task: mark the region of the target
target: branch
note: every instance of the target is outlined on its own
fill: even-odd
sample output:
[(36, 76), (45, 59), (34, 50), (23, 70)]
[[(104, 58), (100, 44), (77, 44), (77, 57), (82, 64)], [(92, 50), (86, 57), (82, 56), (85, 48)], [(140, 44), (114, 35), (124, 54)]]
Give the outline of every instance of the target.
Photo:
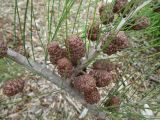
[[(131, 18), (140, 10), (151, 2), (153, 1), (151, 0), (147, 0), (140, 5), (126, 17), (124, 18), (122, 18), (122, 19), (118, 25), (115, 31), (116, 34), (119, 30), (120, 32), (120, 30), (130, 18)], [(96, 50), (93, 48), (90, 49), (91, 53), (90, 51), (89, 58), (87, 60), (83, 61), (83, 63), (78, 69), (78, 70), (83, 68), (87, 66), (86, 65), (88, 61), (92, 61), (93, 59), (94, 58), (98, 55), (101, 48), (100, 47), (102, 43), (101, 41), (98, 46), (97, 50)], [(100, 40), (103, 41), (107, 39), (109, 35), (109, 33), (105, 34), (102, 38), (104, 40)]]
[(84, 105), (85, 103), (87, 108), (88, 108), (90, 113), (92, 113), (92, 115), (96, 115), (100, 113), (98, 112), (97, 111), (97, 106), (95, 105), (90, 105), (85, 102), (83, 97), (81, 93), (78, 92), (78, 91), (71, 87), (70, 83), (67, 79), (65, 80), (60, 77), (56, 74), (47, 68), (46, 67), (46, 66), (33, 61), (34, 60), (29, 60), (29, 63), (27, 59), (27, 58), (20, 54), (8, 48), (7, 55), (7, 57), (11, 59), (17, 63), (30, 70), (36, 73), (50, 81), (54, 84), (58, 86), (59, 88), (63, 88), (61, 89), (67, 92), (67, 93), (73, 97), (79, 102)]
[(32, 71), (33, 71), (38, 74), (42, 76), (56, 85), (60, 88), (64, 89), (67, 92), (72, 96), (77, 97), (77, 99), (81, 100), (82, 98), (82, 97), (79, 92), (78, 93), (75, 89), (74, 91), (72, 87), (71, 89), (71, 86), (68, 80), (65, 80), (60, 77), (56, 74), (52, 72), (52, 71), (47, 68), (45, 67), (47, 66), (38, 63), (31, 60), (29, 60), (29, 63), (27, 59), (27, 58), (16, 52), (10, 49), (9, 48), (7, 52), (8, 58), (10, 58), (17, 63)]

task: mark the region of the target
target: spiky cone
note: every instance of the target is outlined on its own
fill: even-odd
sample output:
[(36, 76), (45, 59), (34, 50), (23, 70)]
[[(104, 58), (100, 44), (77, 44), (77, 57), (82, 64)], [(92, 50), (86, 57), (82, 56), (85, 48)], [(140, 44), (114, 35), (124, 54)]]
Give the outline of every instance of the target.
[(113, 41), (115, 39), (116, 35), (114, 34), (109, 33), (105, 34), (107, 35), (107, 40), (102, 38), (101, 42), (102, 40), (102, 43), (101, 48), (104, 54), (105, 53), (109, 55), (111, 55), (117, 52), (118, 50), (117, 46), (114, 44), (111, 43), (113, 42), (110, 43), (109, 41)]
[(95, 88), (90, 91), (88, 91), (84, 92), (84, 97), (86, 102), (90, 104), (94, 104), (99, 102), (100, 100), (100, 94), (97, 88)]
[(66, 56), (66, 50), (60, 47), (58, 43), (56, 42), (51, 43), (48, 47), (48, 52), (50, 56), (50, 61), (52, 64), (56, 64), (58, 60)]
[(99, 8), (99, 11), (100, 19), (103, 25), (104, 23), (104, 25), (108, 24), (113, 21), (114, 17), (114, 15), (112, 11), (113, 7), (112, 9), (112, 5), (108, 4), (107, 5), (105, 4), (101, 4)]
[(90, 75), (88, 74), (83, 74), (85, 75), (81, 75), (75, 78), (73, 82), (73, 83), (74, 89), (75, 87), (78, 91), (82, 92), (91, 91), (96, 88), (96, 82), (94, 78)]
[(116, 0), (115, 4), (113, 8), (113, 12), (116, 13), (120, 13), (123, 9), (127, 3), (129, 1), (127, 0)]
[(13, 96), (23, 91), (24, 86), (25, 82), (24, 80), (18, 80), (20, 79), (16, 80), (12, 80), (6, 81), (6, 82), (3, 87), (3, 91), (4, 95), (9, 96)]
[(82, 39), (79, 37), (75, 35), (76, 36), (72, 36), (67, 39), (67, 45), (69, 49), (69, 57), (74, 65), (75, 63), (76, 65), (76, 61), (77, 63), (81, 58), (85, 56), (85, 52), (86, 52), (85, 48), (85, 44), (84, 44)]
[(93, 64), (92, 67), (93, 65), (93, 69), (101, 70), (105, 70), (109, 72), (113, 71), (115, 68), (116, 67), (115, 64), (114, 64), (111, 62), (105, 59), (98, 59), (100, 60), (96, 60)]
[[(117, 45), (111, 43), (108, 47), (103, 49), (103, 53), (106, 53), (107, 55), (111, 55), (116, 53), (119, 49), (118, 49)], [(105, 42), (104, 44), (101, 46), (105, 45)], [(103, 48), (104, 47), (102, 47), (102, 48)]]
[(67, 77), (68, 78), (72, 75), (73, 71), (73, 66), (69, 59), (65, 58), (61, 58), (63, 59), (59, 59), (57, 62), (57, 66), (58, 72), (62, 77)]
[(119, 97), (115, 96), (112, 96), (112, 97), (108, 99), (104, 105), (106, 106), (104, 107), (108, 107), (109, 110), (113, 110), (116, 111), (114, 110), (118, 111), (120, 107), (121, 102)]
[(124, 31), (122, 31), (118, 32), (118, 33), (115, 37), (111, 38), (113, 39), (111, 43), (110, 43), (108, 47), (105, 48), (106, 42), (108, 41), (103, 41), (103, 43), (101, 47), (102, 47), (104, 53), (105, 53), (109, 55), (115, 54), (117, 52), (122, 50), (123, 49), (128, 47), (129, 45), (128, 37), (125, 35)]
[(132, 28), (134, 30), (141, 30), (146, 28), (150, 25), (150, 21), (148, 17), (143, 16), (138, 18), (134, 21), (134, 24)]
[(98, 40), (100, 31), (99, 24), (97, 23), (93, 23), (95, 24), (90, 25), (88, 29), (87, 30), (87, 38), (92, 41), (94, 41)]
[(105, 70), (92, 70), (88, 73), (95, 78), (96, 82), (96, 86), (99, 87), (104, 87), (109, 85), (114, 78), (113, 77), (112, 73), (108, 72)]
[(120, 33), (119, 31), (114, 41), (112, 42), (118, 46), (118, 49), (123, 49), (128, 47), (129, 46), (129, 42), (128, 38), (125, 33), (124, 31), (120, 31)]

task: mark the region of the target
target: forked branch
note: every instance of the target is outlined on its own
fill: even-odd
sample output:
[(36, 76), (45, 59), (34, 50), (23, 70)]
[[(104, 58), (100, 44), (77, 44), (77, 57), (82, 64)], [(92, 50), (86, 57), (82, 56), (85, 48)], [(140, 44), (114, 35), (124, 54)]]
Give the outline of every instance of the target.
[(76, 99), (76, 100), (82, 104), (86, 104), (87, 107), (92, 113), (95, 112), (96, 108), (97, 108), (96, 105), (87, 105), (83, 98), (82, 94), (77, 91), (75, 90), (77, 89), (72, 88), (69, 81), (67, 80), (65, 80), (60, 77), (55, 73), (53, 72), (44, 65), (38, 63), (33, 61), (34, 60), (29, 60), (29, 63), (27, 59), (27, 58), (20, 54), (10, 49), (8, 49), (7, 53), (7, 57), (11, 59), (17, 63), (30, 70), (31, 71), (35, 72), (35, 73), (40, 75), (41, 76), (42, 76), (60, 88)]

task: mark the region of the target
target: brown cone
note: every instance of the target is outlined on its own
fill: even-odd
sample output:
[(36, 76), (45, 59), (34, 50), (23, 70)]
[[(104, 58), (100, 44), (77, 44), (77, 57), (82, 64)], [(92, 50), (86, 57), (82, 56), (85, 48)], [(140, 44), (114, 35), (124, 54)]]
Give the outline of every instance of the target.
[(108, 24), (113, 21), (114, 17), (114, 14), (112, 12), (112, 5), (108, 4), (107, 5), (103, 4), (101, 5), (100, 5), (99, 9), (100, 19), (103, 25), (104, 23), (104, 25)]
[(61, 58), (63, 59), (59, 59), (57, 62), (57, 66), (58, 72), (62, 77), (70, 77), (72, 74), (73, 70), (73, 66), (71, 62), (66, 58)]
[(120, 98), (116, 96), (114, 96), (112, 97), (106, 101), (105, 106), (107, 107), (111, 107), (112, 108), (108, 108), (114, 110), (119, 110), (120, 105), (121, 103)]
[(148, 18), (144, 16), (143, 16), (139, 18), (138, 17), (135, 21), (135, 24), (132, 28), (132, 29), (137, 30), (145, 29), (146, 28), (150, 25), (150, 21), (149, 18)]
[(100, 29), (99, 28), (99, 24), (95, 24), (97, 23), (93, 24), (88, 28), (87, 33), (87, 38), (92, 41), (94, 41), (98, 40)]
[(113, 79), (113, 75), (105, 70), (93, 70), (88, 73), (95, 78), (96, 82), (96, 86), (99, 87), (104, 87), (109, 85)]
[[(128, 37), (125, 35), (124, 31), (120, 31), (120, 33), (119, 31), (115, 38), (114, 37), (112, 41), (109, 45), (108, 48), (104, 48), (103, 51), (103, 52), (108, 54), (109, 55), (115, 54), (117, 51), (121, 51), (123, 49), (128, 47), (129, 45)], [(106, 40), (104, 43), (103, 41), (102, 47), (102, 49), (104, 45), (105, 47), (105, 42), (107, 42)]]
[(80, 37), (76, 36), (73, 36), (67, 39), (67, 44), (69, 48), (69, 50), (70, 54), (69, 52), (70, 58), (74, 65), (77, 61), (78, 61), (83, 57), (85, 56), (85, 45)]
[(92, 104), (98, 103), (100, 100), (100, 94), (98, 90), (97, 89), (96, 87), (95, 89), (92, 89), (94, 90), (84, 92), (84, 97), (87, 103)]
[(111, 55), (117, 53), (118, 49), (118, 47), (116, 45), (112, 44), (110, 44), (109, 47), (102, 51), (105, 53), (109, 55)]
[(48, 52), (50, 56), (50, 60), (52, 64), (56, 64), (58, 60), (66, 56), (65, 52), (66, 54), (66, 50), (61, 48), (57, 42), (55, 42), (51, 43), (48, 47)]
[(24, 87), (25, 81), (23, 80), (9, 80), (8, 82), (7, 80), (3, 87), (3, 93), (7, 96), (13, 96), (20, 92), (22, 92)]
[(113, 10), (114, 13), (120, 13), (123, 9), (127, 3), (129, 1), (127, 0), (116, 0)]
[(76, 77), (74, 81), (73, 82), (74, 87), (78, 90), (82, 92), (90, 91), (96, 88), (96, 83), (95, 79), (91, 76), (87, 74), (83, 75)]
[(115, 40), (112, 42), (118, 46), (118, 49), (123, 49), (128, 47), (129, 45), (128, 37), (126, 36), (124, 31), (122, 31), (118, 32), (118, 33)]
[(109, 72), (114, 70), (115, 68), (115, 64), (112, 64), (114, 63), (107, 61), (109, 60), (103, 59), (98, 59), (100, 60), (96, 60), (93, 64), (93, 69), (104, 70), (108, 71)]

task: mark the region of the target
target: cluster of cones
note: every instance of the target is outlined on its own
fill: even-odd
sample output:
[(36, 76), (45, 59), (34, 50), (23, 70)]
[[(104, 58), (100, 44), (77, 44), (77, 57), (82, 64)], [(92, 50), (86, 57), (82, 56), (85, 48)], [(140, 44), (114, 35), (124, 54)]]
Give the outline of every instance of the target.
[(63, 48), (56, 42), (51, 43), (48, 47), (48, 52), (50, 56), (50, 62), (55, 65), (57, 66), (58, 72), (62, 77), (66, 77), (67, 78), (71, 77), (71, 76), (73, 72), (74, 66), (76, 66), (80, 63), (80, 59), (85, 56), (85, 45), (80, 37), (76, 36), (73, 36), (71, 37), (66, 40), (67, 42), (66, 49)]
[[(93, 69), (77, 76), (74, 76), (73, 81), (73, 86), (78, 90), (84, 94), (85, 101), (91, 104), (97, 103), (100, 99), (100, 95), (98, 91), (97, 87), (104, 87), (109, 85), (114, 79), (112, 72), (110, 72), (114, 69), (112, 68), (113, 64), (104, 60), (97, 60), (93, 65)], [(66, 48), (62, 48), (57, 42), (54, 42), (48, 45), (48, 52), (50, 56), (50, 62), (56, 66), (57, 66), (58, 72), (61, 76), (67, 78), (71, 78), (74, 73), (74, 69), (78, 66), (77, 65), (81, 64), (80, 60), (85, 56), (86, 52), (85, 44), (84, 44), (82, 39), (78, 36), (75, 36), (77, 35), (69, 37), (66, 41)], [(103, 52), (109, 55), (115, 54), (117, 52), (122, 50), (123, 49), (128, 47), (129, 45), (128, 37), (126, 35), (124, 31), (120, 31), (116, 34), (109, 34), (109, 35), (108, 39), (112, 39), (110, 43), (108, 41), (110, 40), (104, 40), (106, 41), (101, 40), (102, 42), (101, 48)], [(114, 8), (109, 5), (101, 5), (99, 9), (100, 17), (102, 24), (108, 24), (113, 21), (114, 17), (114, 13), (121, 13), (126, 4), (127, 4), (128, 0), (117, 0), (115, 3)], [(87, 36), (88, 40), (95, 41), (97, 41), (100, 37), (100, 25), (99, 23), (95, 23), (88, 27), (87, 32)], [(136, 23), (132, 28), (132, 29), (137, 30), (143, 29), (147, 27), (149, 25), (149, 21), (147, 17), (142, 17), (135, 20), (134, 23)], [(106, 7), (110, 7), (112, 9), (106, 9)]]
[[(114, 18), (114, 14), (117, 14), (124, 13), (122, 12), (126, 10), (124, 10), (127, 5), (129, 6), (133, 6), (132, 5), (128, 5), (128, 4), (132, 4), (131, 3), (127, 1), (129, 0), (116, 0), (115, 5), (114, 3), (114, 7), (112, 4), (101, 4), (99, 7), (99, 11), (100, 19), (102, 24), (106, 25), (112, 22), (113, 22)], [(138, 18), (131, 22), (133, 23), (128, 26), (128, 27), (134, 30), (141, 30), (146, 28), (150, 25), (150, 21), (149, 18), (148, 18), (144, 16)], [(100, 23), (95, 23), (91, 24), (88, 28), (87, 32), (87, 36), (89, 40), (94, 41), (98, 40), (100, 35)]]
[[(111, 62), (106, 61), (108, 60), (102, 59), (100, 60), (96, 60), (93, 64), (92, 71), (91, 69), (88, 73), (85, 71), (83, 71), (83, 73), (77, 75), (72, 78), (72, 84), (74, 87), (74, 88), (83, 93), (84, 93), (84, 99), (85, 99), (87, 103), (92, 104), (99, 102), (100, 98), (100, 94), (97, 88), (98, 87), (103, 87), (108, 86), (114, 79), (114, 75), (111, 73), (116, 69), (116, 65)], [(81, 38), (77, 36), (73, 36), (66, 40), (67, 46), (66, 48), (63, 48), (56, 42), (51, 43), (48, 47), (48, 52), (50, 56), (50, 60), (52, 64), (53, 64), (57, 67), (58, 71), (58, 73), (62, 76), (60, 77), (71, 78), (74, 72), (74, 70), (77, 66), (77, 64), (79, 64), (81, 58), (84, 57), (85, 53), (85, 46)]]
[[(92, 104), (99, 102), (100, 98), (100, 94), (97, 88), (98, 87), (104, 87), (109, 85), (115, 78), (112, 72), (112, 71), (116, 69), (114, 64), (105, 60), (98, 60), (93, 63), (92, 68), (88, 73), (86, 72), (80, 75), (74, 77), (72, 83), (74, 87), (75, 88), (81, 92), (84, 93), (84, 99), (85, 99), (87, 103)], [(74, 69), (81, 63), (81, 59), (85, 56), (86, 52), (86, 50), (85, 45), (83, 41), (79, 36), (75, 35), (70, 37), (66, 40), (66, 48), (62, 48), (57, 42), (54, 42), (48, 45), (48, 51), (50, 58), (50, 62), (57, 67), (59, 75), (60, 74), (62, 78), (63, 77), (67, 78), (71, 78), (74, 72)], [(128, 47), (129, 46), (128, 37), (126, 36), (124, 31), (121, 31), (116, 34), (111, 34), (110, 33), (109, 38), (113, 39), (109, 45), (107, 40), (101, 42), (103, 43), (101, 47), (103, 52), (109, 55), (115, 54), (116, 52)], [(108, 24), (114, 20), (114, 14), (112, 13), (121, 13), (124, 9), (128, 2), (128, 0), (117, 0), (114, 5), (113, 7), (109, 5), (101, 5), (99, 9), (100, 18), (102, 22), (104, 25)], [(4, 93), (8, 96), (12, 96), (23, 90), (24, 85), (24, 81), (20, 80), (14, 80), (12, 81), (7, 81), (7, 82), (4, 86)], [(100, 32), (100, 24), (96, 23), (93, 23), (87, 30), (87, 36), (88, 40), (95, 41), (99, 40)], [(148, 18), (146, 17), (139, 17), (141, 18), (137, 18), (134, 22), (134, 26), (132, 26), (132, 29), (136, 30), (140, 30), (145, 28), (149, 26), (150, 23)], [(7, 54), (7, 48), (6, 44), (2, 41), (0, 41), (0, 58), (4, 58)], [(114, 97), (110, 99), (110, 102), (106, 103), (107, 106), (111, 106), (115, 104), (118, 105), (120, 104), (120, 100), (119, 98), (114, 96)], [(108, 45), (106, 48), (106, 43)]]
[(87, 103), (91, 104), (95, 104), (95, 103), (99, 102), (100, 98), (100, 94), (97, 88), (104, 87), (108, 86), (115, 78), (113, 73), (112, 72), (116, 70), (116, 66), (115, 64), (104, 59), (99, 59), (101, 60), (97, 60), (93, 63), (92, 68), (88, 73), (85, 73), (82, 75), (75, 77), (72, 82), (73, 85), (76, 89), (84, 94), (84, 99), (85, 99)]
[[(84, 97), (87, 103), (92, 104), (99, 102), (100, 98), (100, 94), (97, 88), (95, 87), (102, 87), (106, 86), (110, 83), (112, 79), (112, 75), (108, 73), (105, 78), (104, 73), (103, 76), (99, 77), (105, 81), (107, 82), (97, 81), (96, 77), (96, 72), (94, 73), (91, 74), (93, 75), (87, 74), (86, 74), (76, 77), (74, 82), (73, 83), (74, 87), (78, 90), (84, 93)], [(15, 95), (23, 91), (25, 85), (25, 81), (20, 79), (16, 79), (18, 80), (10, 80), (6, 81), (4, 85), (3, 86), (3, 92), (6, 96), (10, 97)], [(121, 102), (120, 98), (116, 96), (112, 96), (105, 102), (104, 106), (108, 108), (110, 110), (118, 111), (120, 106)], [(97, 71), (99, 70), (94, 70)], [(106, 72), (107, 74), (107, 71)]]

